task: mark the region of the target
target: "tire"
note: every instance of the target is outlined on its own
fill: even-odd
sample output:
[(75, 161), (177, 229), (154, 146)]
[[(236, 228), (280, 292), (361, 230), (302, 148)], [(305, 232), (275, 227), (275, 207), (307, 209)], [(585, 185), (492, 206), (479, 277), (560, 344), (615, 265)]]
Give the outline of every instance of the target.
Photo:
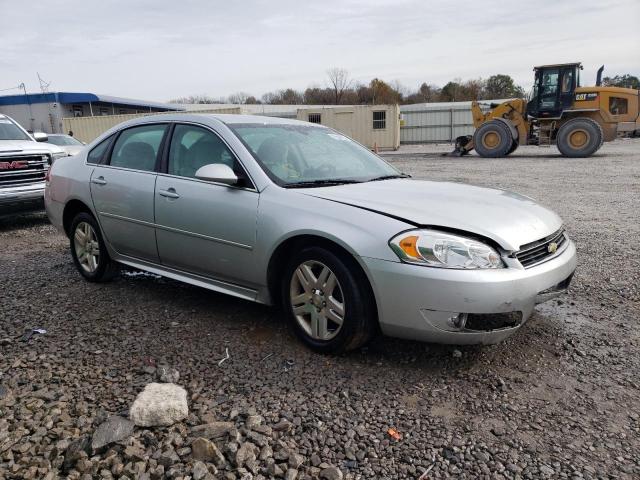
[(556, 138), (557, 147), (563, 156), (574, 158), (586, 157), (590, 156), (600, 149), (604, 140), (604, 136), (601, 126), (595, 121), (589, 118), (574, 118), (563, 124), (559, 129)]
[[(286, 268), (281, 284), (282, 305), (290, 327), (298, 338), (311, 349), (321, 353), (337, 353), (356, 349), (366, 344), (377, 331), (377, 317), (373, 297), (366, 279), (354, 262), (343, 259), (327, 249), (316, 247), (308, 247), (295, 254)], [(341, 319), (341, 324), (337, 323), (336, 319)]]
[(476, 130), (473, 137), (474, 141), (474, 146), (479, 155), (486, 158), (497, 158), (506, 156), (509, 153), (514, 141), (509, 127), (502, 122), (497, 120), (492, 120), (481, 125)]
[(517, 140), (513, 140), (512, 146), (511, 146), (506, 155), (509, 155), (514, 152), (518, 148), (519, 144)]
[(99, 227), (94, 217), (90, 213), (82, 212), (75, 216), (71, 224), (69, 232), (70, 246), (71, 253), (75, 266), (83, 277), (90, 282), (103, 282), (111, 280), (118, 272), (117, 264), (110, 258)]

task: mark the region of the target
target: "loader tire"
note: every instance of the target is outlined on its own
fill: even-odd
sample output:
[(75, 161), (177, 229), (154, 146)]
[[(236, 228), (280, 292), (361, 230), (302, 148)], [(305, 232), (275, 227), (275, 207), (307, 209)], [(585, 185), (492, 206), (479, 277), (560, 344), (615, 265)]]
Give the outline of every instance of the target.
[(559, 128), (556, 139), (557, 147), (563, 156), (575, 158), (590, 156), (600, 149), (604, 140), (604, 136), (601, 126), (595, 121), (589, 118), (575, 118), (566, 122)]
[(507, 155), (509, 155), (515, 151), (518, 148), (519, 144), (517, 140), (514, 140), (511, 147), (510, 148), (507, 153)]
[(511, 132), (507, 125), (500, 121), (493, 120), (480, 125), (473, 135), (474, 145), (476, 150), (480, 156), (488, 158), (494, 158), (503, 157), (507, 155), (512, 147), (513, 141)]

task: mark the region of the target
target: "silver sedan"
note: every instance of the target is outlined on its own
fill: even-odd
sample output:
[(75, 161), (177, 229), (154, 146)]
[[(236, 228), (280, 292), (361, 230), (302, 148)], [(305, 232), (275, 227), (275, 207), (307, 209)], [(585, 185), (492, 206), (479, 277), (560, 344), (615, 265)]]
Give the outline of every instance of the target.
[(50, 171), (45, 197), (49, 220), (69, 237), (72, 258), (81, 276), (96, 283), (111, 278), (123, 264), (252, 301), (281, 305), (292, 329), (307, 346), (324, 353), (360, 348), (378, 332), (393, 336), (453, 344), (494, 343), (516, 332), (532, 314), (535, 305), (566, 291), (576, 266), (576, 250), (558, 216), (527, 197), (501, 190), (459, 184), (412, 180), (365, 148), (337, 132), (315, 124), (256, 116), (167, 114), (125, 122), (102, 135), (78, 155), (58, 160)]

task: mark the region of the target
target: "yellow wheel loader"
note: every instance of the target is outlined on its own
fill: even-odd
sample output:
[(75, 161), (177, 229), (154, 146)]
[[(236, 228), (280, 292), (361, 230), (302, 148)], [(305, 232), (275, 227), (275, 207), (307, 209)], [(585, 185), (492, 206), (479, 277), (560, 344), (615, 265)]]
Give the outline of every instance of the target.
[(513, 99), (500, 104), (492, 104), (490, 110), (485, 113), (477, 101), (472, 102), (472, 112), (475, 131), (472, 136), (464, 136), (456, 138), (456, 147), (452, 155), (461, 156), (475, 149), (481, 157), (504, 157), (516, 150), (519, 145), (532, 145), (547, 146), (555, 144), (562, 155), (569, 157), (587, 157), (595, 153), (605, 142), (614, 140), (619, 134), (631, 134), (640, 132), (640, 89), (601, 86), (603, 66), (598, 70), (596, 87), (580, 87), (579, 75), (583, 65), (579, 63), (535, 66), (535, 83), (529, 99)]

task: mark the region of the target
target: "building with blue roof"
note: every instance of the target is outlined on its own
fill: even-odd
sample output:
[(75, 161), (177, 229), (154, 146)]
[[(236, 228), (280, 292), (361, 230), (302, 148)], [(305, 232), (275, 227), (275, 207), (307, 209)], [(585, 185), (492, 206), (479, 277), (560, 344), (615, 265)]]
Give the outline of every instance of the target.
[(48, 92), (0, 96), (0, 112), (11, 117), (29, 131), (40, 131), (48, 133), (69, 133), (63, 131), (63, 118), (72, 117), (97, 116), (126, 114), (147, 113), (183, 110), (176, 105), (81, 92)]

